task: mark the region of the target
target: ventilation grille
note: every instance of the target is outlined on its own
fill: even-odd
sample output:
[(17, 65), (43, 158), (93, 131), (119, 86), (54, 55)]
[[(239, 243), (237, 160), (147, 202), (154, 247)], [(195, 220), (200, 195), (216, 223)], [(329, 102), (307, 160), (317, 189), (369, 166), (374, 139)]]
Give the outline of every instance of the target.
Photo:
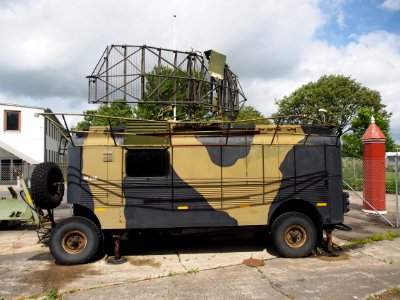
[(103, 155), (103, 162), (112, 162), (113, 160), (113, 152), (104, 152)]

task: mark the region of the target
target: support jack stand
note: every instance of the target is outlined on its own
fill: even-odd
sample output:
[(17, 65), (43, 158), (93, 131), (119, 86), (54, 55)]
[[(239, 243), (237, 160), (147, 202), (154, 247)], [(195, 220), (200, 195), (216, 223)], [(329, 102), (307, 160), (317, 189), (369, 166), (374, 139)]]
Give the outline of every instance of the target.
[(337, 257), (341, 255), (341, 252), (339, 251), (334, 251), (333, 249), (332, 232), (334, 230), (330, 229), (326, 229), (326, 235), (327, 251), (324, 251), (323, 254), (324, 256), (333, 257)]
[(110, 257), (107, 261), (107, 263), (112, 264), (121, 264), (126, 262), (128, 260), (124, 257), (121, 257), (120, 252), (120, 235), (113, 235), (114, 241), (114, 257)]

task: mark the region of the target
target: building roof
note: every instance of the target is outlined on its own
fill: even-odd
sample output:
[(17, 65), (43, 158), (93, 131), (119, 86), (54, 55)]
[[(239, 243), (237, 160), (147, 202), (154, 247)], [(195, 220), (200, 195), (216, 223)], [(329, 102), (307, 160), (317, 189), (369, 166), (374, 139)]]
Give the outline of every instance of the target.
[(0, 148), (2, 148), (10, 153), (11, 153), (29, 163), (30, 164), (37, 164), (40, 162), (36, 160), (28, 155), (27, 155), (15, 148), (6, 143), (1, 140), (0, 141)]
[(385, 140), (386, 138), (385, 136), (379, 128), (375, 123), (373, 120), (369, 126), (365, 133), (363, 135), (361, 139), (364, 142), (372, 140)]
[(389, 157), (397, 157), (395, 156), (400, 157), (400, 152), (386, 152), (386, 156)]
[(37, 109), (42, 110), (46, 112), (52, 112), (49, 108), (37, 106), (26, 105), (10, 103), (1, 102), (0, 100), (0, 105), (15, 107), (28, 108)]
[[(1, 102), (0, 100), (0, 106), (6, 106), (24, 108), (29, 108), (34, 109), (43, 110), (44, 113), (48, 113), (53, 114), (53, 113), (51, 110), (51, 109), (45, 107), (35, 106), (26, 105), (9, 103)], [(65, 131), (65, 128), (60, 121), (56, 116), (57, 115), (51, 115), (47, 117), (58, 123)]]

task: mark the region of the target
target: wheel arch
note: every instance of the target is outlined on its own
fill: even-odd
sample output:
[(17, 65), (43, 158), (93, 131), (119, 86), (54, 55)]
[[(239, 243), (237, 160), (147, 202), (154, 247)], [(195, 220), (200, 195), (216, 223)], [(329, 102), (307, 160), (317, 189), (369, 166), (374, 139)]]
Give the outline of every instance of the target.
[(92, 210), (82, 205), (76, 204), (74, 204), (73, 207), (73, 212), (74, 216), (79, 216), (84, 217), (90, 220), (101, 230), (101, 224), (99, 220)]
[(303, 214), (307, 216), (312, 220), (316, 227), (318, 235), (318, 240), (322, 242), (323, 229), (322, 222), (322, 218), (316, 207), (309, 202), (305, 200), (299, 199), (291, 199), (293, 200), (288, 200), (277, 205), (273, 208), (271, 206), (268, 223), (270, 228), (273, 223), (278, 217), (284, 213), (289, 212), (298, 212)]

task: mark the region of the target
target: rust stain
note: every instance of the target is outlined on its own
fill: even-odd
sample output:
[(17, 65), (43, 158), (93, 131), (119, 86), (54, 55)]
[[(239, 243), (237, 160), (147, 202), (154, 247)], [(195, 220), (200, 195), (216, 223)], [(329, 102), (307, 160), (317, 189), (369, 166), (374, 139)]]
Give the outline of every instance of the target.
[(65, 266), (53, 264), (48, 264), (45, 269), (35, 271), (34, 274), (27, 274), (26, 276), (22, 276), (19, 280), (21, 284), (26, 284), (40, 286), (41, 290), (45, 291), (49, 290), (53, 288), (62, 289), (70, 283), (75, 281), (78, 279), (88, 275), (99, 275), (93, 269), (92, 271), (90, 265)]
[(247, 259), (243, 260), (243, 264), (249, 267), (258, 267), (263, 266), (265, 265), (265, 261), (262, 259), (248, 258), (250, 259)]
[(130, 258), (129, 261), (132, 264), (130, 265), (139, 266), (150, 266), (154, 268), (158, 269), (161, 267), (161, 263), (157, 262), (154, 262), (154, 259), (146, 259)]
[(327, 256), (319, 255), (315, 257), (317, 258), (324, 261), (344, 261), (349, 259), (350, 258), (349, 254), (345, 253), (340, 254), (342, 255), (336, 256)]

